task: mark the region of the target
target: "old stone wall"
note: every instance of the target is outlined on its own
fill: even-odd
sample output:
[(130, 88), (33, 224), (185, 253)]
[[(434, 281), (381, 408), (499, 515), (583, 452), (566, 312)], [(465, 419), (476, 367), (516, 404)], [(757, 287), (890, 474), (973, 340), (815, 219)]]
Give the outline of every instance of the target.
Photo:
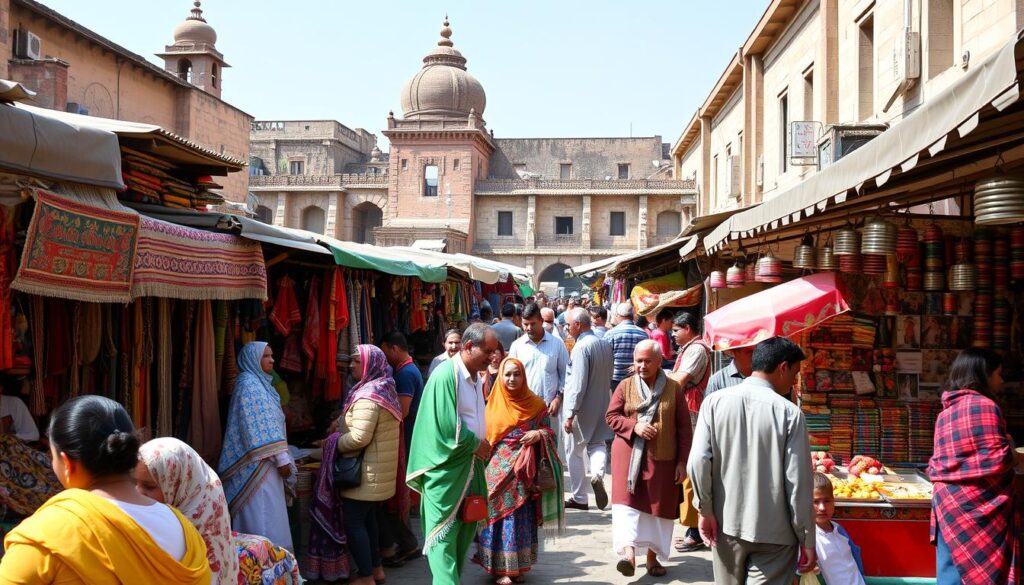
[[(528, 197), (513, 196), (505, 197), (498, 197), (489, 196), (476, 198), (476, 226), (475, 243), (480, 249), (487, 248), (506, 248), (515, 247), (524, 248), (527, 243), (527, 227)], [(498, 212), (512, 212), (513, 235), (505, 236), (498, 235)]]
[[(178, 90), (191, 102), (191, 111), (186, 136), (214, 151), (248, 163), (249, 157), (249, 141), (248, 130), (253, 117), (213, 96), (199, 90)], [(243, 170), (218, 179), (224, 187), (223, 193), (226, 199), (244, 204), (248, 191), (248, 169)]]
[(305, 175), (327, 175), (344, 173), (347, 166), (367, 162), (376, 143), (376, 136), (362, 129), (353, 130), (335, 121), (325, 120), (304, 121), (255, 121), (248, 136), (253, 154), (262, 160), (270, 174), (278, 175), (289, 174), (289, 162), (302, 161)]
[(491, 158), (490, 178), (517, 178), (516, 165), (526, 165), (522, 169), (546, 179), (560, 179), (561, 164), (571, 164), (571, 179), (603, 179), (610, 176), (613, 181), (618, 178), (618, 164), (629, 164), (629, 178), (646, 178), (657, 171), (651, 161), (662, 161), (662, 140), (660, 136), (633, 138), (542, 138), (496, 139), (497, 149)]
[(722, 109), (711, 121), (710, 163), (710, 181), (708, 188), (712, 212), (716, 212), (738, 208), (740, 204), (740, 195), (733, 196), (729, 191), (729, 156), (735, 156), (738, 162), (741, 158), (744, 123), (744, 108), (742, 92), (738, 88), (726, 102)]

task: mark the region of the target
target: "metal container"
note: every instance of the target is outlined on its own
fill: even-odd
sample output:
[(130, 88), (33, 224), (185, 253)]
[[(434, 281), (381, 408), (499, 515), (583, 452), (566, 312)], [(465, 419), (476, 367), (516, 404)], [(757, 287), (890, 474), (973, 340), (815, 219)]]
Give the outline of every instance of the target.
[(916, 229), (908, 224), (899, 227), (897, 231), (896, 254), (902, 258), (918, 253), (918, 234)]
[(924, 290), (932, 292), (943, 291), (946, 289), (945, 274), (944, 272), (934, 271), (924, 272), (923, 286)]
[(852, 254), (839, 256), (839, 271), (845, 273), (861, 273), (863, 268), (863, 256), (859, 254)]
[(1017, 223), (1024, 220), (1024, 178), (1014, 175), (1000, 175), (995, 177), (979, 181), (975, 184), (974, 207), (975, 223), (979, 225), (1004, 225)]
[(782, 279), (782, 264), (780, 260), (768, 253), (757, 261), (756, 268), (756, 274), (755, 279), (757, 282), (770, 283), (779, 283)]
[(833, 253), (837, 256), (860, 254), (861, 252), (860, 235), (852, 226), (838, 231), (835, 235)]
[(865, 226), (861, 235), (861, 254), (886, 255), (896, 253), (897, 232), (897, 228), (895, 224), (880, 217), (878, 217), (869, 221)]
[(746, 283), (746, 274), (744, 269), (737, 263), (730, 267), (726, 272), (726, 282), (727, 288), (742, 288)]
[(816, 250), (812, 245), (802, 244), (795, 248), (792, 264), (794, 268), (801, 269), (813, 269), (816, 265)]
[(816, 264), (817, 270), (828, 271), (833, 271), (838, 269), (838, 262), (835, 255), (834, 255), (832, 246), (827, 245), (818, 249)]
[(963, 263), (954, 265), (950, 270), (949, 281), (949, 290), (961, 292), (966, 292), (975, 290), (976, 286), (976, 268), (974, 264)]
[(726, 288), (726, 277), (724, 273), (719, 270), (715, 270), (710, 273), (709, 278), (709, 284), (710, 288), (715, 289), (721, 289)]
[(879, 254), (862, 254), (862, 269), (865, 274), (870, 274), (875, 275), (886, 273), (887, 261), (888, 256)]

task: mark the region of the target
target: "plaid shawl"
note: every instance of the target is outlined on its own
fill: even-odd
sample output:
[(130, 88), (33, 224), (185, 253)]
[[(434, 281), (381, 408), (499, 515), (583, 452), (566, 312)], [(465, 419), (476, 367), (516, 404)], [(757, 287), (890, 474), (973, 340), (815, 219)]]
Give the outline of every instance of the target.
[(953, 560), (964, 583), (979, 584), (1016, 583), (1017, 539), (1013, 497), (1013, 455), (1000, 409), (992, 400), (973, 390), (961, 389), (943, 394), (943, 409), (938, 418), (934, 438), (934, 451), (928, 467), (929, 478), (934, 484), (931, 524), (931, 538), (935, 541), (938, 529), (951, 551)]

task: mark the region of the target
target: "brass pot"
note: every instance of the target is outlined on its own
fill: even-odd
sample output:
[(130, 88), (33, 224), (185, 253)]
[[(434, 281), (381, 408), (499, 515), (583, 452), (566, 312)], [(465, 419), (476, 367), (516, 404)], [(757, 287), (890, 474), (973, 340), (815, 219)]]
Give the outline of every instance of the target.
[(806, 244), (801, 244), (795, 248), (792, 264), (794, 268), (801, 269), (813, 269), (816, 265), (816, 252), (813, 246)]
[(862, 232), (861, 239), (861, 248), (860, 250), (862, 254), (882, 255), (888, 255), (896, 252), (897, 235), (897, 228), (895, 224), (880, 217), (873, 219), (866, 224)]
[(837, 256), (861, 254), (860, 235), (855, 229), (851, 228), (845, 228), (837, 232), (834, 239), (834, 248), (833, 253)]
[(829, 271), (833, 271), (838, 269), (838, 261), (835, 255), (834, 255), (832, 246), (826, 245), (819, 249), (817, 255), (816, 266), (818, 270)]
[(995, 177), (979, 181), (975, 184), (974, 205), (975, 223), (979, 225), (1002, 225), (1018, 223), (1024, 219), (1024, 178), (1017, 176), (1000, 175)]

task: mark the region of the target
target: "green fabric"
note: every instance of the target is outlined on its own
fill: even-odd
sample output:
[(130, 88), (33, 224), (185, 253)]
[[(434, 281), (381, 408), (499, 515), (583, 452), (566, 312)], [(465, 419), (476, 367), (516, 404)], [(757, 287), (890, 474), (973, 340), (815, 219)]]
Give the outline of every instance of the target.
[(459, 522), (449, 533), (447, 537), (439, 542), (426, 554), (432, 577), (431, 585), (459, 585), (466, 556), (476, 538), (476, 526)]
[(534, 295), (535, 290), (531, 287), (529, 283), (524, 281), (522, 282), (517, 282), (520, 292), (521, 296), (528, 297)]
[(383, 252), (379, 255), (373, 253), (372, 247), (365, 249), (345, 248), (329, 243), (327, 243), (338, 265), (351, 268), (376, 270), (388, 274), (399, 276), (413, 276), (430, 283), (437, 283), (444, 282), (447, 278), (447, 268), (441, 263), (435, 264), (425, 264), (410, 259), (393, 258)]
[(276, 390), (280, 397), (281, 401), (281, 406), (283, 407), (288, 405), (290, 401), (290, 392), (287, 384), (275, 370), (272, 370), (272, 378), (271, 385)]
[(444, 541), (446, 547), (460, 538), (462, 523), (459, 519), (460, 506), (466, 494), (485, 495), (487, 491), (482, 463), (476, 460), (474, 454), (481, 440), (464, 427), (458, 414), (455, 360), (448, 360), (434, 370), (428, 381), (422, 395), (411, 442), (407, 472), (407, 486), (421, 494), (421, 514), (424, 532), (424, 554)]
[(541, 492), (541, 512), (544, 530), (547, 535), (564, 533), (565, 527), (563, 472), (562, 466), (553, 439), (545, 435), (544, 444), (547, 458), (551, 465), (556, 484), (555, 489)]

